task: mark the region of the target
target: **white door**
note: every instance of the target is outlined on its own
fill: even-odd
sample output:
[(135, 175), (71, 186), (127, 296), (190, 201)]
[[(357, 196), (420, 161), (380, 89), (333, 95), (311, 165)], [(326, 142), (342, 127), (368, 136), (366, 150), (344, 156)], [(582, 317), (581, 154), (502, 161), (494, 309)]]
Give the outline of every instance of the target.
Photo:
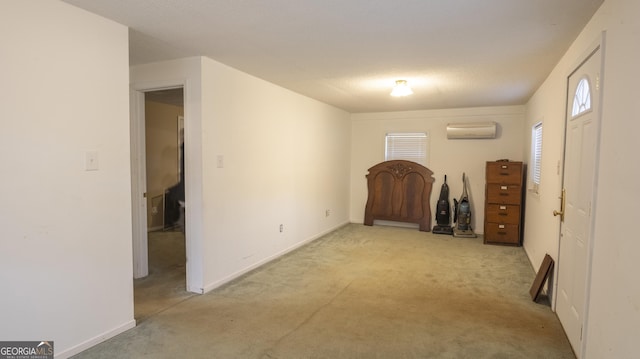
[(595, 185), (599, 137), (601, 85), (601, 50), (599, 45), (578, 68), (569, 76), (568, 83), (564, 171), (563, 187), (565, 192), (564, 219), (561, 224), (558, 266), (558, 290), (556, 298), (556, 311), (574, 350), (577, 356), (581, 357), (582, 348), (583, 326), (586, 318), (587, 308), (591, 251), (591, 240), (593, 217), (592, 210), (595, 198)]
[(130, 122), (131, 140), (132, 211), (133, 263), (133, 274), (134, 278), (141, 278), (149, 275), (148, 266), (148, 248), (147, 223), (146, 177), (145, 136), (145, 123), (144, 92), (133, 90), (130, 91), (130, 104), (131, 118)]

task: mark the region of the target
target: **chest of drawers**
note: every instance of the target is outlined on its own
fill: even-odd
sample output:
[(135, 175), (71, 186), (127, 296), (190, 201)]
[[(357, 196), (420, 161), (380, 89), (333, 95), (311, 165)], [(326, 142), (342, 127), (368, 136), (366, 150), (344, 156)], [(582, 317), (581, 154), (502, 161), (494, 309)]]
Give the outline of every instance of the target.
[(522, 162), (500, 161), (487, 162), (486, 169), (485, 207), (484, 230), (484, 244), (521, 245), (522, 221), (523, 167)]

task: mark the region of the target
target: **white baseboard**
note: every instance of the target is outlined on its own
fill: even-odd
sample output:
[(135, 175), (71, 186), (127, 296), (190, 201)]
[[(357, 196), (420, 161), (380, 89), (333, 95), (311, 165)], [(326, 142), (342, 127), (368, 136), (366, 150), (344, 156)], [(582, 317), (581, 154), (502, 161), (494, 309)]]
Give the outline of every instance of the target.
[(59, 353), (55, 353), (54, 356), (56, 358), (65, 359), (80, 353), (81, 352), (107, 340), (132, 328), (136, 326), (136, 320), (131, 320), (119, 326), (97, 336), (77, 345), (63, 351)]
[(206, 285), (203, 289), (203, 293), (206, 293), (223, 285), (251, 271), (276, 259), (315, 240), (344, 226), (350, 223), (349, 221), (345, 221), (336, 226), (322, 232), (295, 244), (279, 252), (253, 264), (222, 279)]

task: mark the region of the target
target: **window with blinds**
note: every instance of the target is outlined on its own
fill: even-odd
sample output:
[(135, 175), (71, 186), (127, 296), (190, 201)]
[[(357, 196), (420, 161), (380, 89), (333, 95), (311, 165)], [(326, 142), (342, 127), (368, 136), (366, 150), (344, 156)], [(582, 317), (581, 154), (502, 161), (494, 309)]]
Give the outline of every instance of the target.
[(427, 166), (428, 133), (387, 133), (385, 139), (385, 160), (408, 160)]
[(542, 145), (542, 122), (539, 122), (532, 127), (532, 140), (531, 163), (531, 174), (532, 190), (537, 193), (538, 191), (541, 179), (541, 167)]

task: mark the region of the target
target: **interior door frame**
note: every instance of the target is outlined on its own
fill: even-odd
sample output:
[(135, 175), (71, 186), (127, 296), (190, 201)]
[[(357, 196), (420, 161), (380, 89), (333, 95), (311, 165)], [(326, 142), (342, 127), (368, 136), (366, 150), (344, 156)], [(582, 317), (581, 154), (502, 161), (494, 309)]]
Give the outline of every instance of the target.
[[(600, 155), (601, 131), (602, 122), (604, 85), (603, 87), (605, 55), (605, 45), (606, 31), (603, 31), (597, 40), (593, 41), (587, 49), (583, 52), (566, 77), (566, 97), (564, 115), (563, 161), (560, 193), (565, 186), (566, 155), (567, 135), (567, 131), (569, 120), (568, 115), (570, 104), (573, 98), (573, 94), (571, 94), (569, 85), (571, 76), (587, 61), (599, 50), (600, 62), (600, 76), (598, 80), (600, 88), (597, 94), (599, 105), (595, 114), (597, 123), (596, 130), (597, 130), (596, 139), (593, 186), (591, 206), (591, 216), (589, 222), (590, 237), (587, 245), (587, 249), (584, 302), (584, 313), (581, 313), (582, 317), (582, 339), (587, 337), (590, 300), (590, 293), (592, 274), (592, 263), (594, 248), (594, 240), (593, 236), (595, 224), (599, 161)], [(558, 247), (557, 251), (558, 255), (554, 277), (558, 278), (562, 264), (560, 254), (561, 246), (562, 222), (558, 227)], [(554, 280), (552, 308), (555, 312), (558, 299), (558, 280)], [(581, 340), (580, 347), (580, 352), (575, 354), (579, 357), (585, 352), (586, 346), (586, 340)]]
[[(148, 251), (147, 218), (146, 179), (146, 174), (145, 105), (145, 92), (178, 88), (183, 88), (186, 94), (186, 82), (160, 81), (130, 87), (130, 107), (131, 116), (130, 123), (132, 182), (132, 208), (133, 244), (133, 271), (134, 278), (141, 278), (148, 275)], [(190, 272), (187, 267), (186, 275), (187, 291), (190, 286)], [(189, 253), (189, 241), (185, 230), (185, 250)], [(183, 104), (186, 116), (185, 96), (183, 94)]]

